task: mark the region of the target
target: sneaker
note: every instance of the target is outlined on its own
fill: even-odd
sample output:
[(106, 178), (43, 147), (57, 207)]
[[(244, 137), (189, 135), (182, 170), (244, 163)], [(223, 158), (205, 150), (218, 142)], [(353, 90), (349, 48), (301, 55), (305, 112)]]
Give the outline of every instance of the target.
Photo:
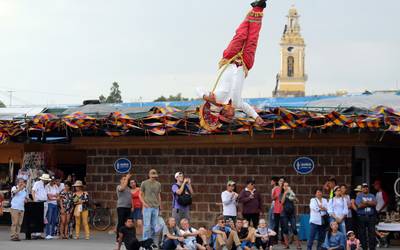
[(50, 240), (54, 238), (50, 235), (47, 235), (45, 238), (45, 240)]

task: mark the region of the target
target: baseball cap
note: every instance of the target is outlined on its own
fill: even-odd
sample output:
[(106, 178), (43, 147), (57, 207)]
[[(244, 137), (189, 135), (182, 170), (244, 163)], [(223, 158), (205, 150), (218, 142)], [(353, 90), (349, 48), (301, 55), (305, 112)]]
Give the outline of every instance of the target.
[(351, 231), (351, 230), (347, 232), (347, 236), (352, 235), (350, 234), (354, 234), (354, 231)]
[(231, 186), (236, 184), (233, 180), (229, 180), (227, 183), (228, 186)]
[(366, 183), (364, 183), (363, 182), (362, 187), (368, 187), (370, 186)]
[(182, 172), (176, 172), (174, 176), (175, 178), (175, 179), (179, 177), (180, 175), (184, 175), (183, 174)]

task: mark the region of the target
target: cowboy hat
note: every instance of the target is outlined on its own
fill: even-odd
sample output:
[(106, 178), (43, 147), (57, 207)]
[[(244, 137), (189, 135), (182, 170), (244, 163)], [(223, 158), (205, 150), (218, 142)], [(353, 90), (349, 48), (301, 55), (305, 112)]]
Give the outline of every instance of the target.
[(354, 191), (359, 192), (363, 191), (362, 190), (362, 186), (360, 185), (359, 185), (354, 189)]
[(71, 186), (75, 187), (79, 187), (78, 186), (82, 187), (83, 185), (82, 181), (78, 180)]
[(46, 181), (51, 181), (50, 175), (48, 174), (42, 174), (42, 176), (38, 179)]

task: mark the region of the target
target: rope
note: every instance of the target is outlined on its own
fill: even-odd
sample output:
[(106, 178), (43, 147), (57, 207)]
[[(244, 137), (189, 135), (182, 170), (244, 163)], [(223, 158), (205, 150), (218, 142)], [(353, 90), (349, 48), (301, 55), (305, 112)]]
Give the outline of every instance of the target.
[[(234, 61), (239, 58), (242, 58), (242, 51), (240, 52), (235, 56), (230, 59), (222, 68), (219, 73), (213, 88), (212, 91), (212, 93), (214, 93), (217, 87), (222, 76), (222, 75), (230, 64)], [(242, 60), (243, 62), (243, 59)]]

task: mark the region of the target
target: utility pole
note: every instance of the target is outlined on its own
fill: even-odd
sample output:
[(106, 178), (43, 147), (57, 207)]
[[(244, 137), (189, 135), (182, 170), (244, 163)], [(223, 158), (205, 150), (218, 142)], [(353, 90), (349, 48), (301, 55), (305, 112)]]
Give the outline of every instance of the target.
[(8, 92), (10, 97), (9, 104), (10, 108), (12, 105), (12, 96), (13, 92), (16, 92), (14, 91), (6, 91)]

